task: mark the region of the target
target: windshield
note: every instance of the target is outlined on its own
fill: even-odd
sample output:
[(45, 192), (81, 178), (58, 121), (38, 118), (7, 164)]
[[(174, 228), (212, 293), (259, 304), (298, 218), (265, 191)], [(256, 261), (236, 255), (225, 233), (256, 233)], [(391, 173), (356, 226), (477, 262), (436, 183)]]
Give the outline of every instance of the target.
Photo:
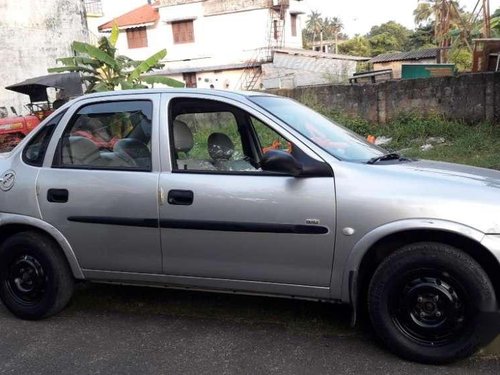
[(281, 97), (263, 96), (251, 96), (249, 99), (272, 114), (274, 115), (333, 156), (341, 160), (357, 162), (367, 162), (374, 158), (384, 155), (386, 151), (368, 142), (362, 137), (339, 125), (307, 107), (293, 100)]

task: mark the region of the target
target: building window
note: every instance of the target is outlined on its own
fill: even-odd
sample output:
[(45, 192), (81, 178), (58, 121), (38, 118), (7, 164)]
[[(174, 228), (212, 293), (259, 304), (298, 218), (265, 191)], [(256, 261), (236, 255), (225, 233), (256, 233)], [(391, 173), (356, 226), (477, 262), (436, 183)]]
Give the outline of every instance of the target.
[(172, 23), (173, 38), (175, 44), (192, 43), (194, 42), (194, 29), (192, 20), (185, 21), (173, 22)]
[(291, 14), (291, 33), (293, 37), (296, 37), (297, 35), (297, 14)]
[(146, 27), (141, 27), (139, 28), (127, 29), (126, 31), (128, 44), (128, 48), (132, 49), (135, 48), (139, 48), (148, 47), (147, 32)]
[(85, 11), (86, 11), (87, 16), (102, 17), (103, 15), (102, 5), (102, 1), (100, 0), (84, 0)]
[(278, 40), (279, 33), (278, 30), (278, 20), (274, 20), (273, 23), (273, 29), (274, 39), (277, 40)]
[(197, 80), (196, 73), (184, 73), (183, 76), (183, 80), (185, 81), (187, 89), (188, 88), (197, 88)]

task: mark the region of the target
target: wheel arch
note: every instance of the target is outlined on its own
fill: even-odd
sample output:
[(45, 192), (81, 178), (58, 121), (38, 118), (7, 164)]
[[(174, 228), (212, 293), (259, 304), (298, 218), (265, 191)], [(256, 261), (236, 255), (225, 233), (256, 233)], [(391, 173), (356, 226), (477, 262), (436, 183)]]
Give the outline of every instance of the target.
[(465, 252), (478, 262), (490, 279), (495, 289), (497, 301), (500, 301), (500, 262), (481, 242), (484, 237), (484, 233), (463, 225), (451, 222), (431, 220), (411, 220), (409, 221), (391, 223), (375, 230), (364, 236), (356, 245), (352, 251), (345, 268), (342, 284), (342, 301), (352, 303), (355, 312), (360, 305), (359, 301), (364, 297), (369, 281), (378, 266), (383, 259), (404, 245), (417, 242), (439, 242), (453, 246)]
[(41, 220), (35, 218), (12, 214), (0, 214), (0, 244), (9, 236), (16, 233), (29, 230), (44, 234), (54, 240), (58, 245), (66, 259), (71, 269), (73, 276), (77, 279), (85, 279), (84, 275), (77, 259), (69, 243), (66, 239), (56, 228)]

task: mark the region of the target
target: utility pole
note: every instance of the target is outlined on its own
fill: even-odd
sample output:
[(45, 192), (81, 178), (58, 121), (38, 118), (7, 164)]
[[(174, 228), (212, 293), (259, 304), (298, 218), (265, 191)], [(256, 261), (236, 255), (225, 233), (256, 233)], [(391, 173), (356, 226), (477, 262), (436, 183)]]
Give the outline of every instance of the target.
[(483, 33), (485, 38), (491, 38), (491, 30), (490, 9), (490, 1), (488, 0), (483, 0), (483, 7), (482, 5), (483, 10), (483, 14), (484, 24), (483, 29), (484, 27)]
[(320, 52), (323, 52), (323, 29), (321, 26), (320, 35)]

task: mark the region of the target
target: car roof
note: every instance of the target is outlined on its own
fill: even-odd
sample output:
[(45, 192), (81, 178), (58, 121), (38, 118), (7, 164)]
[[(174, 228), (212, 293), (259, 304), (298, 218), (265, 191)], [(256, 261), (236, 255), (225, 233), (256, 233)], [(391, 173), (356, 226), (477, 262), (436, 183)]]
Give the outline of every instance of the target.
[(78, 98), (80, 99), (85, 98), (96, 98), (128, 95), (147, 94), (156, 94), (160, 93), (173, 94), (181, 94), (185, 93), (194, 94), (199, 94), (219, 96), (228, 98), (241, 99), (242, 97), (263, 96), (276, 96), (271, 94), (263, 92), (243, 91), (234, 91), (211, 89), (183, 88), (159, 88), (155, 89), (139, 89), (127, 90), (111, 91), (88, 94)]

